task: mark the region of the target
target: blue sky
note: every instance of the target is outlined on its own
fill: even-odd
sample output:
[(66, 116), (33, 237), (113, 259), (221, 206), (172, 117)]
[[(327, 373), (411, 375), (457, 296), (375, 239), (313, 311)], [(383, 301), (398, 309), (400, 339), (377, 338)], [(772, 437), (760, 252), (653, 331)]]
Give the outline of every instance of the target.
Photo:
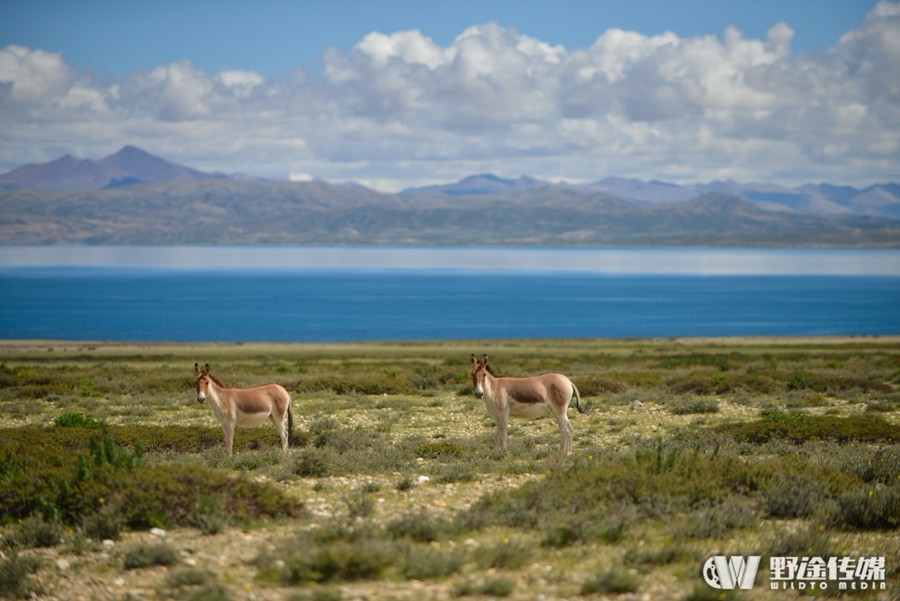
[(608, 28), (618, 28), (653, 35), (671, 31), (683, 37), (721, 34), (728, 26), (735, 26), (748, 36), (761, 39), (774, 24), (785, 21), (795, 29), (793, 49), (803, 51), (819, 50), (833, 45), (843, 34), (859, 25), (877, 1), (871, 0), (695, 0), (684, 2), (649, 0), (551, 0), (456, 0), (451, 2), (401, 1), (351, 1), (329, 0), (236, 2), (232, 1), (109, 1), (12, 0), (6, 4), (0, 25), (0, 46), (14, 44), (61, 53), (72, 66), (120, 76), (186, 58), (203, 70), (247, 69), (272, 77), (316, 60), (331, 46), (347, 50), (372, 31), (388, 33), (416, 28), (440, 45), (446, 45), (469, 26), (492, 21), (547, 42), (571, 48), (588, 47)]
[(589, 182), (610, 175), (689, 182), (728, 178), (789, 184), (817, 181), (863, 185), (896, 178), (900, 172), (900, 46), (900, 3), (857, 0), (707, 1), (553, 1), (357, 2), (339, 1), (175, 2), (14, 0), (5, 3), (0, 24), (0, 171), (69, 154), (98, 159), (129, 143), (199, 169), (277, 178), (355, 180), (386, 190), (455, 179), (480, 171)]

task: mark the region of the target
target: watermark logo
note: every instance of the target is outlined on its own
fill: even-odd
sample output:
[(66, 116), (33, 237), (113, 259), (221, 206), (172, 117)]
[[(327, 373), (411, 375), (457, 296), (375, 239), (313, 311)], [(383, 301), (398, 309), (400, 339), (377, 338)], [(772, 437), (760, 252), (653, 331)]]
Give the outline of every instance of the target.
[(886, 590), (886, 574), (885, 557), (770, 557), (770, 587), (773, 589), (826, 590), (830, 584), (836, 584), (839, 591), (847, 591)]
[(703, 577), (710, 587), (723, 590), (746, 589), (751, 589), (754, 585), (761, 558), (761, 556), (711, 556), (705, 563), (703, 567)]
[[(774, 556), (769, 558), (769, 587), (773, 590), (826, 590), (830, 587), (842, 592), (887, 590), (885, 557), (814, 557), (804, 556), (794, 557)], [(707, 584), (712, 588), (721, 590), (750, 589), (754, 587), (762, 556), (732, 556), (716, 555), (708, 558), (703, 566), (702, 575)]]

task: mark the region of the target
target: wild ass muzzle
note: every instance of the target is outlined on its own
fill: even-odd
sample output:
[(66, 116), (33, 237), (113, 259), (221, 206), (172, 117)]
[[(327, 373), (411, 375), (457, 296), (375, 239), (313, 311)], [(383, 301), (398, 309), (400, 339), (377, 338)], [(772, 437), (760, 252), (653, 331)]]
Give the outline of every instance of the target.
[(270, 418), (278, 431), (283, 452), (287, 452), (288, 447), (293, 430), (293, 422), (290, 394), (279, 384), (269, 384), (248, 388), (227, 388), (219, 379), (212, 375), (208, 363), (203, 370), (195, 363), (197, 402), (202, 403), (207, 402), (211, 404), (215, 416), (224, 431), (226, 449), (229, 455), (233, 455), (233, 443), (235, 426), (246, 428), (257, 427)]
[(487, 411), (496, 420), (501, 448), (507, 449), (507, 431), (509, 417), (532, 419), (542, 416), (549, 408), (556, 419), (561, 436), (560, 455), (565, 457), (572, 451), (573, 429), (567, 415), (567, 410), (574, 395), (578, 412), (587, 413), (581, 402), (579, 391), (572, 381), (564, 374), (552, 373), (524, 378), (499, 377), (494, 374), (489, 366), (487, 354), (479, 362), (473, 353), (471, 357), (471, 374), (475, 396), (484, 400)]

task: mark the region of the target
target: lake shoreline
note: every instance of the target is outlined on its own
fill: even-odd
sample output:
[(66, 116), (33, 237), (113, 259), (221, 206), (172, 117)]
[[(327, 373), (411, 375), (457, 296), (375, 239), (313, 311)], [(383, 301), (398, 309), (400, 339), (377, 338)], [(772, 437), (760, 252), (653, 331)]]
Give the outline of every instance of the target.
[(271, 351), (333, 349), (342, 350), (384, 348), (420, 349), (476, 346), (480, 348), (491, 347), (523, 346), (531, 343), (545, 345), (549, 343), (558, 343), (564, 346), (567, 341), (600, 346), (654, 345), (667, 344), (693, 347), (707, 345), (711, 347), (737, 346), (835, 346), (874, 343), (880, 345), (900, 344), (900, 335), (753, 336), (612, 338), (528, 338), (452, 340), (385, 340), (341, 342), (299, 342), (234, 341), (230, 342), (212, 341), (146, 341), (35, 339), (0, 339), (0, 354), (17, 351), (38, 352), (50, 350), (59, 352), (148, 350), (157, 351), (207, 349), (242, 349), (248, 351)]

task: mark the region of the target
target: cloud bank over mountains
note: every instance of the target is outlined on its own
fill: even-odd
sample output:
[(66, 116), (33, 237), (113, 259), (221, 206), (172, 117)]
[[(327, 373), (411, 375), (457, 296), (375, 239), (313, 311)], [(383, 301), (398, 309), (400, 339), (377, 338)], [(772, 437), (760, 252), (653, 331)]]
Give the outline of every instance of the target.
[(900, 3), (879, 2), (863, 23), (826, 51), (801, 55), (790, 50), (794, 31), (788, 23), (774, 23), (765, 39), (751, 39), (732, 27), (719, 35), (687, 38), (670, 33), (654, 36), (615, 29), (604, 31), (589, 48), (563, 48), (492, 22), (470, 27), (445, 47), (414, 30), (366, 35), (350, 52), (328, 48), (318, 62), (270, 79), (251, 71), (206, 72), (183, 60), (121, 77), (107, 77), (76, 70), (60, 54), (12, 45), (0, 50), (0, 172), (28, 162), (45, 162), (66, 154), (101, 157), (129, 142), (206, 171), (235, 172), (282, 179), (315, 177), (356, 181), (387, 190), (458, 179), (462, 174), (489, 171), (513, 177), (525, 173), (550, 180), (589, 181), (609, 175), (686, 182), (728, 179), (796, 184), (823, 181), (862, 185), (891, 180), (900, 172)]

